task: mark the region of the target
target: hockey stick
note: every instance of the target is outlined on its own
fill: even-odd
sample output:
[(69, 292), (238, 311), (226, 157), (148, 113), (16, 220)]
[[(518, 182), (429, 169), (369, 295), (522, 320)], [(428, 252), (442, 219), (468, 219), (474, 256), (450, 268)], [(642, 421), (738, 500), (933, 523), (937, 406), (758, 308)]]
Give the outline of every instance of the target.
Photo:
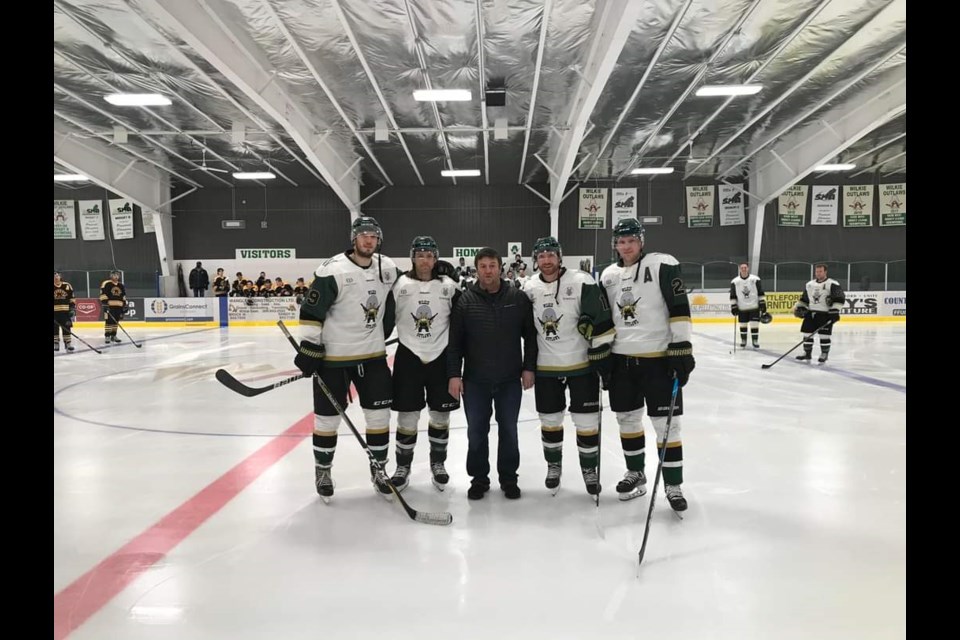
[[(142, 344), (139, 344), (135, 341), (121, 324), (118, 319), (115, 319), (115, 324), (121, 329), (131, 342), (137, 349), (142, 348)], [(122, 313), (121, 316), (122, 318)]]
[(639, 564), (642, 564), (649, 533), (652, 514), (656, 495), (661, 475), (666, 449), (667, 440), (671, 427), (679, 386), (679, 381), (674, 371), (670, 406), (664, 435), (660, 444), (658, 456), (659, 460), (649, 505), (645, 529), (641, 547), (639, 553)]
[(81, 338), (76, 334), (72, 330), (61, 323), (57, 322), (57, 324), (71, 336), (79, 341), (90, 349), (94, 351), (99, 354), (102, 354), (102, 351), (94, 347)]
[[(218, 369), (215, 373), (215, 378), (222, 384), (231, 390), (246, 397), (254, 397), (280, 387), (304, 378), (304, 374), (300, 373), (263, 387), (251, 387), (238, 380), (234, 376), (224, 369)], [(387, 346), (395, 343), (399, 340), (395, 338), (386, 342)]]
[[(602, 417), (603, 395), (603, 387), (602, 376), (598, 375), (599, 394), (598, 411), (598, 440), (597, 463), (598, 486), (600, 482), (601, 462), (602, 440)], [(598, 521), (598, 529), (599, 527), (599, 515), (600, 491), (595, 496), (595, 501), (597, 509)]]
[(237, 380), (234, 376), (224, 369), (218, 369), (215, 374), (215, 378), (222, 384), (231, 390), (246, 397), (254, 397), (290, 383), (304, 378), (304, 374), (301, 373), (284, 379), (270, 385), (263, 387), (251, 387)]
[(761, 365), (761, 368), (765, 370), (770, 368), (803, 344), (805, 341), (829, 326), (836, 322), (836, 320), (829, 320), (829, 321), (809, 334), (804, 335), (803, 339), (786, 352), (776, 359), (774, 362)]
[(737, 349), (738, 329), (739, 318), (736, 314), (734, 317), (734, 333), (733, 354), (735, 355)]
[[(387, 477), (382, 464), (374, 455), (357, 429), (345, 412), (321, 377), (315, 373), (313, 377), (330, 403), (341, 416), (366, 453), (375, 470), (378, 481), (386, 484), (411, 519), (417, 522), (442, 526), (451, 524), (453, 520), (452, 514), (448, 512), (424, 512), (413, 509), (404, 499)], [(277, 324), (294, 348), (299, 352), (299, 346), (281, 319)]]

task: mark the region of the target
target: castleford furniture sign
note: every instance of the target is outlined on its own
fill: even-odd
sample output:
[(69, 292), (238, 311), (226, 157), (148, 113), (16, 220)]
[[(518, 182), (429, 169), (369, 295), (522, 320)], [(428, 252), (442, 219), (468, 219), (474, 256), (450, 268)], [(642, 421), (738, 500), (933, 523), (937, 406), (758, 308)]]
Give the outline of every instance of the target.
[(246, 248), (244, 249), (236, 249), (236, 259), (240, 260), (247, 259), (254, 259), (258, 260), (267, 259), (296, 259), (296, 251), (292, 248), (270, 248), (264, 249)]

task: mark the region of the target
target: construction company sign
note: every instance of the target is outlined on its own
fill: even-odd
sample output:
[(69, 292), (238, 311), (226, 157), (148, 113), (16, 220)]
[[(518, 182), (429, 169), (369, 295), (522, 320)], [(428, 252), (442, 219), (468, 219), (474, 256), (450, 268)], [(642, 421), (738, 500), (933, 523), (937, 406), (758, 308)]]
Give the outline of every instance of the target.
[(296, 259), (296, 250), (292, 248), (275, 248), (261, 249), (246, 248), (242, 249), (236, 249), (236, 260), (253, 260), (276, 259)]
[(283, 296), (268, 298), (255, 298), (233, 297), (229, 299), (228, 308), (229, 323), (267, 323), (274, 324), (279, 320), (290, 321), (299, 320), (299, 308), (294, 297)]

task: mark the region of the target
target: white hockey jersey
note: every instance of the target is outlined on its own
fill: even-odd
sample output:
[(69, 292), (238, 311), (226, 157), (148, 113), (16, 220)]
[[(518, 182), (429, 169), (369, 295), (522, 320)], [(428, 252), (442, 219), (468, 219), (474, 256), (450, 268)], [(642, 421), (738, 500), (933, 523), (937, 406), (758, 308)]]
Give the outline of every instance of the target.
[(738, 276), (731, 280), (730, 297), (732, 303), (736, 303), (741, 311), (748, 311), (758, 309), (762, 300), (765, 304), (765, 295), (759, 277), (753, 274), (749, 274), (746, 279)]
[(404, 274), (399, 277), (393, 289), (396, 305), (397, 328), (399, 341), (425, 363), (433, 362), (447, 346), (448, 340), (449, 319), (455, 295), (459, 291), (459, 287), (451, 278), (444, 276), (426, 281), (422, 281)]
[(652, 253), (643, 255), (639, 262), (629, 267), (623, 267), (618, 262), (608, 266), (601, 274), (601, 284), (610, 303), (616, 334), (612, 349), (615, 354), (649, 358), (665, 356), (669, 344), (676, 342), (689, 342), (691, 338), (691, 323), (688, 297), (677, 260), (668, 254)]
[[(401, 272), (390, 258), (377, 254), (369, 267), (361, 267), (351, 260), (346, 253), (341, 253), (325, 261), (316, 271), (300, 310), (301, 338), (325, 345), (327, 366), (346, 366), (386, 356), (384, 329), (392, 330), (394, 322), (391, 291)], [(388, 298), (391, 308), (387, 309)]]
[(545, 282), (540, 275), (528, 279), (523, 287), (523, 291), (531, 301), (537, 333), (538, 350), (537, 375), (573, 375), (585, 373), (589, 368), (588, 353), (589, 343), (579, 332), (577, 326), (582, 311), (584, 294), (596, 299), (598, 295), (593, 278), (584, 272), (576, 269), (562, 270), (559, 278), (552, 282)]
[(827, 278), (820, 283), (815, 279), (807, 283), (798, 304), (812, 311), (825, 312), (834, 309), (841, 310), (845, 301), (845, 296), (838, 282), (831, 278)]

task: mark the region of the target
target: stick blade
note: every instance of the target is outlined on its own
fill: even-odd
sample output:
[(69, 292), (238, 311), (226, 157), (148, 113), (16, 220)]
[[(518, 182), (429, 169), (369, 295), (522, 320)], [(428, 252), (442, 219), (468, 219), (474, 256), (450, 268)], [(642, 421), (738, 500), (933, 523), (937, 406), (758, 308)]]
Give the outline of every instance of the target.
[(761, 367), (763, 369), (768, 369), (772, 367), (774, 365), (770, 364), (762, 364)]
[(413, 518), (416, 521), (421, 523), (442, 526), (450, 525), (453, 521), (453, 517), (451, 513), (447, 512), (416, 512)]
[(246, 386), (241, 383), (228, 372), (224, 369), (218, 369), (215, 373), (215, 378), (222, 384), (231, 390), (243, 396), (250, 397), (257, 395), (258, 391)]

